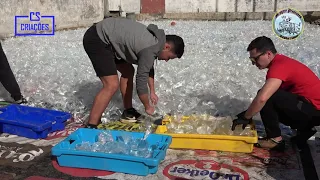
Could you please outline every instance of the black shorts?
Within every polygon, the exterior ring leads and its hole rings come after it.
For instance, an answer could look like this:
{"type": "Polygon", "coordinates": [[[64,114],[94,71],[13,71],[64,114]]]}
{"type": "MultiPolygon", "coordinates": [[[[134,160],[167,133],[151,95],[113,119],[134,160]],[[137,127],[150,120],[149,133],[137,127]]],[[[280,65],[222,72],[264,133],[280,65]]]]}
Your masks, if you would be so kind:
{"type": "Polygon", "coordinates": [[[117,69],[116,64],[120,64],[127,63],[126,61],[117,59],[114,51],[111,44],[107,44],[102,41],[98,35],[96,29],[96,25],[92,25],[86,32],[83,39],[83,44],[84,48],[92,63],[92,64],[97,76],[100,77],[113,75],[117,75],[117,69]]]}

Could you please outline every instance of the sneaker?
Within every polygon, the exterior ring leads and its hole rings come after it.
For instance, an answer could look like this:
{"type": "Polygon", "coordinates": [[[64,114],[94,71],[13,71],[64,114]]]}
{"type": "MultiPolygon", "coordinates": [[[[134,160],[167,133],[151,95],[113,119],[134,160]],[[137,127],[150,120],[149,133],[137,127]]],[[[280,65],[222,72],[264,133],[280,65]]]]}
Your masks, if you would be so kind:
{"type": "Polygon", "coordinates": [[[124,110],[121,116],[121,122],[125,122],[123,123],[130,122],[137,122],[139,117],[141,117],[141,114],[134,109],[135,108],[132,108],[124,110]]]}
{"type": "Polygon", "coordinates": [[[318,131],[313,128],[312,129],[305,131],[307,130],[301,131],[303,130],[297,130],[297,136],[292,137],[291,140],[294,144],[295,142],[297,146],[300,150],[302,149],[308,145],[307,143],[308,139],[314,135],[314,134],[318,131]]]}
{"type": "Polygon", "coordinates": [[[20,99],[15,101],[14,103],[19,104],[26,104],[27,102],[28,101],[24,98],[22,98],[20,99]]]}
{"type": "Polygon", "coordinates": [[[274,140],[276,139],[270,138],[263,138],[257,141],[259,142],[254,146],[261,148],[272,150],[283,152],[285,149],[285,142],[284,140],[278,141],[274,140]]]}
{"type": "Polygon", "coordinates": [[[96,129],[97,129],[97,125],[88,124],[83,128],[96,129]]]}
{"type": "Polygon", "coordinates": [[[27,100],[21,95],[17,96],[12,96],[13,100],[14,99],[13,103],[18,104],[26,104],[27,102],[27,100]]]}

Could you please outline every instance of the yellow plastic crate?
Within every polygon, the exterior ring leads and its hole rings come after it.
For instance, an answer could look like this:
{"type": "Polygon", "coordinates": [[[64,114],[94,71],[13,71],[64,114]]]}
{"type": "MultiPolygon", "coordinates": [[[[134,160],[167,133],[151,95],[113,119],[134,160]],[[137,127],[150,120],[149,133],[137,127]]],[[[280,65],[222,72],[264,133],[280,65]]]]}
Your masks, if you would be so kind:
{"type": "Polygon", "coordinates": [[[174,149],[189,149],[210,150],[225,151],[234,152],[251,153],[253,150],[253,146],[258,140],[258,136],[256,130],[252,130],[254,136],[242,136],[220,135],[216,135],[194,134],[182,134],[166,133],[167,129],[166,125],[159,125],[156,130],[156,134],[161,134],[168,135],[172,136],[172,142],[169,148],[174,149]]]}

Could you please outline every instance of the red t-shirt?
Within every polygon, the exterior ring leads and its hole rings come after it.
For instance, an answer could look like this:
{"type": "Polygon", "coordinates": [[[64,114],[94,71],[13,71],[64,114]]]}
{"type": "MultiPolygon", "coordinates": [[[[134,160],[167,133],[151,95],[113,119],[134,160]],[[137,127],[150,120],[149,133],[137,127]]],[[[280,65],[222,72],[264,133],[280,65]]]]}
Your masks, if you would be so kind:
{"type": "Polygon", "coordinates": [[[308,100],[320,111],[320,81],[316,74],[310,69],[305,65],[298,61],[281,54],[277,54],[272,61],[267,72],[266,79],[271,78],[275,78],[279,79],[283,81],[280,89],[305,97],[308,100]]]}

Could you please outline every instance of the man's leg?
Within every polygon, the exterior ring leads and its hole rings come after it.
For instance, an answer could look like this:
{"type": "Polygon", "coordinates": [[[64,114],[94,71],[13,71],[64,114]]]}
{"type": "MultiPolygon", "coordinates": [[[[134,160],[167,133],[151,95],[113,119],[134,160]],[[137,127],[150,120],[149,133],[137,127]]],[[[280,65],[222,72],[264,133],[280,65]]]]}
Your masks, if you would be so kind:
{"type": "Polygon", "coordinates": [[[18,101],[22,99],[20,88],[13,73],[9,64],[6,56],[2,48],[1,43],[0,44],[0,81],[6,90],[10,93],[12,98],[16,101],[18,101]]]}
{"type": "Polygon", "coordinates": [[[91,110],[87,127],[92,128],[96,128],[100,121],[102,115],[105,110],[109,104],[110,100],[117,90],[119,86],[119,81],[115,61],[115,57],[114,52],[110,44],[105,44],[100,38],[97,33],[95,25],[91,26],[86,32],[84,36],[83,41],[84,48],[87,54],[91,61],[96,74],[100,79],[104,87],[99,91],[94,100],[92,109],[91,110]]]}
{"type": "Polygon", "coordinates": [[[265,105],[260,112],[261,118],[263,122],[265,129],[267,137],[265,139],[259,140],[258,145],[259,147],[272,149],[284,151],[285,147],[284,141],[282,141],[281,132],[279,125],[279,121],[280,117],[279,118],[279,113],[274,106],[273,102],[275,97],[271,97],[266,103],[265,105]]]}
{"type": "Polygon", "coordinates": [[[141,114],[134,109],[132,105],[133,87],[134,67],[130,64],[122,60],[118,61],[116,59],[117,63],[117,70],[121,73],[120,84],[120,90],[122,95],[124,108],[125,108],[121,116],[121,121],[124,122],[136,122],[137,120],[141,115],[141,114]]]}
{"type": "MultiPolygon", "coordinates": [[[[311,120],[310,116],[301,110],[298,105],[301,102],[299,96],[291,93],[280,90],[278,90],[275,94],[270,97],[266,104],[260,112],[262,120],[264,124],[268,139],[269,138],[272,140],[262,141],[261,144],[270,148],[277,145],[276,142],[282,139],[281,136],[281,131],[279,126],[279,122],[286,124],[292,128],[303,129],[307,131],[311,131],[311,125],[310,127],[311,120]],[[272,141],[276,139],[276,141],[272,141]]],[[[311,107],[313,105],[308,105],[311,107]]]]}
{"type": "Polygon", "coordinates": [[[94,100],[93,106],[91,111],[90,114],[88,125],[97,125],[99,124],[102,113],[104,112],[108,105],[112,97],[115,93],[117,90],[119,86],[119,82],[118,77],[117,75],[110,75],[112,76],[108,76],[100,77],[102,84],[103,82],[103,87],[96,96],[94,100]]]}
{"type": "Polygon", "coordinates": [[[121,73],[120,84],[120,90],[122,94],[124,108],[127,109],[133,108],[132,107],[133,86],[134,68],[131,64],[127,63],[123,63],[121,64],[117,64],[117,70],[121,73]]]}

